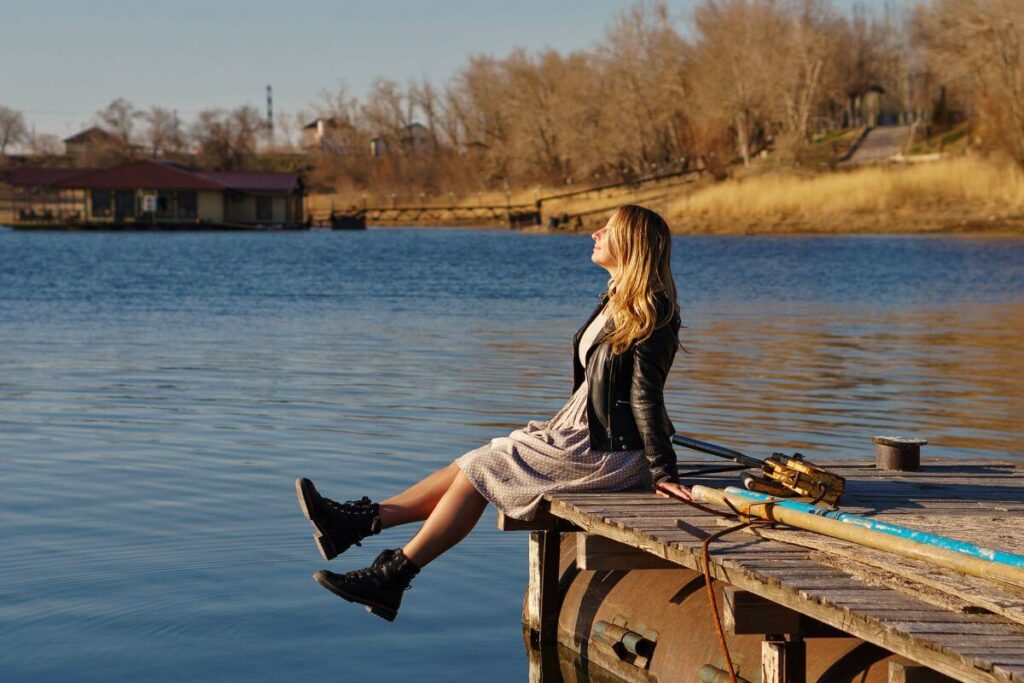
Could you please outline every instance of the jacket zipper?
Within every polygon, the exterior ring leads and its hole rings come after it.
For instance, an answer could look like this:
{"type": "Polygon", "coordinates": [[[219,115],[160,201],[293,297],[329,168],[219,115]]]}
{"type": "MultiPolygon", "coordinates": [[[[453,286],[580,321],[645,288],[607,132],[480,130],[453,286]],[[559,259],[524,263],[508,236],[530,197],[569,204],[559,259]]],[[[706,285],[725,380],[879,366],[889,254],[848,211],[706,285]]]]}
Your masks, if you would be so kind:
{"type": "MultiPolygon", "coordinates": [[[[612,429],[612,424],[613,420],[612,415],[612,404],[614,393],[611,380],[613,375],[610,375],[608,382],[608,391],[606,407],[607,407],[606,413],[608,421],[608,435],[610,447],[609,451],[615,451],[615,446],[614,435],[612,429]]],[[[613,358],[612,366],[614,366],[614,360],[613,358]]]]}

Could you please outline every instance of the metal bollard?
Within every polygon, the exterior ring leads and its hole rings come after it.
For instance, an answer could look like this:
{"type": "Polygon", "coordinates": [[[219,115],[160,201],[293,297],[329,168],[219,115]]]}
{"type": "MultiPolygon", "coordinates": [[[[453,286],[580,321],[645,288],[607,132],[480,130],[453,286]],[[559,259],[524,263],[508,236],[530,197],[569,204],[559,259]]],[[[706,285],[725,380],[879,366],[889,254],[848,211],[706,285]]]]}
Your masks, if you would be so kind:
{"type": "Polygon", "coordinates": [[[876,469],[892,471],[918,471],[920,467],[920,446],[927,444],[927,440],[923,439],[894,436],[875,436],[871,439],[876,445],[876,469]]]}

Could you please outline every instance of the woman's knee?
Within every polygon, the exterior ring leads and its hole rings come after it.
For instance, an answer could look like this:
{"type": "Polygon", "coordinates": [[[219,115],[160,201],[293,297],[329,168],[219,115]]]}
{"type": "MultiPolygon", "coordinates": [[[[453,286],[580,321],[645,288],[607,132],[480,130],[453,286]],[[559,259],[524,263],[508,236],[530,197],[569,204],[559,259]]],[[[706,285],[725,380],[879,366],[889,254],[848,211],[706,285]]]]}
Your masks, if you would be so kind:
{"type": "Polygon", "coordinates": [[[486,500],[482,494],[480,494],[473,482],[460,469],[453,481],[450,490],[455,489],[461,496],[472,499],[478,499],[486,504],[486,500]]]}

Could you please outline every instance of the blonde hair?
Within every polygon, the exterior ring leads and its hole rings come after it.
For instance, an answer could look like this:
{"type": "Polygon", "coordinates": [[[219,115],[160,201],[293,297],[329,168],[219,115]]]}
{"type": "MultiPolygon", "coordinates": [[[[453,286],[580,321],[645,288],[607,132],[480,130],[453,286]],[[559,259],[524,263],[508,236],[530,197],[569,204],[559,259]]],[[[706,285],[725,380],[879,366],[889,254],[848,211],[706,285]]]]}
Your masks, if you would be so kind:
{"type": "Polygon", "coordinates": [[[621,354],[634,344],[648,338],[656,328],[668,323],[678,314],[677,293],[670,266],[671,248],[671,235],[668,225],[660,215],[649,209],[635,205],[623,205],[616,210],[609,223],[610,233],[610,250],[617,264],[613,277],[609,282],[609,312],[615,328],[602,340],[611,344],[614,353],[621,354]],[[665,319],[657,320],[656,296],[661,292],[671,303],[665,319]]]}

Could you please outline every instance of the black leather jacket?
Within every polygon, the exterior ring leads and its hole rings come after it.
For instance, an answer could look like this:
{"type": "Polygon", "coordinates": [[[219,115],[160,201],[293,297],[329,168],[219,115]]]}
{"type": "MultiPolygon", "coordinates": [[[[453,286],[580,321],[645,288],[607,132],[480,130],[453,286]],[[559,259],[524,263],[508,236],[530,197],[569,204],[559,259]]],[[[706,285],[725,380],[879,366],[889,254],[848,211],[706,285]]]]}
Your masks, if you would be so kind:
{"type": "MultiPolygon", "coordinates": [[[[612,326],[611,320],[588,350],[585,369],[580,361],[578,349],[583,333],[605,305],[608,297],[605,293],[587,321],[575,335],[573,340],[574,394],[586,377],[588,384],[587,416],[589,425],[591,449],[598,451],[642,450],[650,466],[652,484],[677,480],[676,456],[670,439],[675,431],[664,405],[663,389],[678,346],[679,315],[676,310],[669,322],[655,328],[650,336],[619,355],[613,354],[611,345],[602,341],[612,326]]],[[[657,311],[659,323],[668,316],[670,303],[667,297],[659,297],[657,311]]]]}

